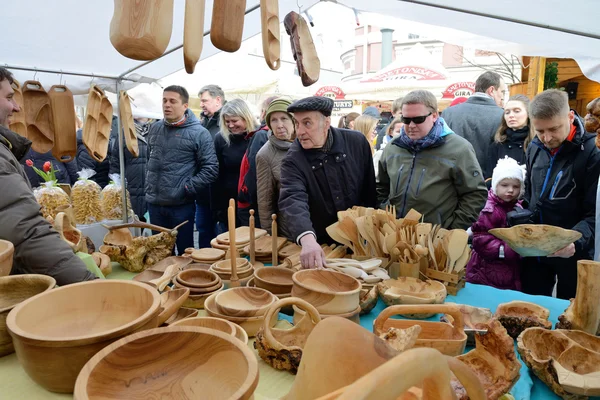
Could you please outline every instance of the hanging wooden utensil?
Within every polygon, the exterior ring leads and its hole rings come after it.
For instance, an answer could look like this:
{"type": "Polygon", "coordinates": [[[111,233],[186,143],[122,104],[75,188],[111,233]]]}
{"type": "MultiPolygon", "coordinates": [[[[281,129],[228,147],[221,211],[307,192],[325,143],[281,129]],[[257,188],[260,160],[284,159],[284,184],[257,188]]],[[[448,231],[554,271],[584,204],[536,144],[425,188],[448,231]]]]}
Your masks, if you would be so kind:
{"type": "Polygon", "coordinates": [[[132,155],[136,158],[139,156],[139,150],[135,126],[131,106],[131,101],[126,91],[121,90],[120,93],[120,98],[119,107],[120,117],[127,148],[132,155]]]}
{"type": "Polygon", "coordinates": [[[205,0],[186,0],[185,7],[184,32],[183,47],[184,64],[187,74],[193,74],[196,65],[200,58],[203,46],[204,28],[205,0]]]}
{"type": "Polygon", "coordinates": [[[276,214],[272,214],[272,233],[271,231],[272,239],[272,266],[274,266],[278,265],[278,250],[280,242],[278,241],[277,230],[277,216],[276,214]]]}
{"type": "Polygon", "coordinates": [[[25,112],[25,118],[27,129],[27,138],[32,141],[32,149],[39,153],[45,153],[51,150],[54,145],[54,128],[53,117],[49,97],[40,82],[36,81],[26,81],[22,88],[23,100],[25,112]]]}
{"type": "Polygon", "coordinates": [[[239,287],[240,284],[237,273],[237,258],[232,255],[237,254],[236,242],[235,237],[236,232],[235,213],[235,199],[230,199],[228,211],[228,222],[229,238],[231,259],[231,268],[230,287],[239,287]]]}
{"type": "Polygon", "coordinates": [[[291,45],[294,58],[296,61],[299,75],[304,86],[310,86],[318,80],[320,75],[320,62],[310,31],[306,22],[298,13],[292,11],[285,16],[284,21],[284,26],[288,35],[290,35],[291,45]]]}
{"type": "Polygon", "coordinates": [[[115,0],[113,17],[110,24],[110,40],[113,46],[120,54],[131,59],[144,61],[156,59],[164,53],[169,43],[172,34],[173,14],[173,0],[151,0],[139,1],[115,0]]]}
{"type": "Polygon", "coordinates": [[[71,161],[75,158],[77,150],[76,127],[76,117],[72,92],[65,85],[54,85],[49,90],[48,95],[53,117],[53,131],[57,133],[54,137],[54,145],[52,149],[52,155],[58,160],[62,162],[67,162],[71,161]]]}
{"type": "Polygon", "coordinates": [[[210,36],[212,44],[219,49],[228,52],[236,52],[241,46],[245,15],[246,0],[214,0],[210,36]]]}
{"type": "Polygon", "coordinates": [[[275,70],[279,69],[280,65],[280,28],[278,0],[260,0],[261,20],[261,25],[263,52],[265,60],[270,69],[275,70]]]}
{"type": "Polygon", "coordinates": [[[20,107],[20,111],[16,112],[13,112],[10,122],[9,127],[10,130],[20,135],[21,136],[26,137],[27,133],[24,108],[23,99],[22,89],[20,83],[15,79],[13,79],[13,84],[11,85],[14,91],[13,98],[14,102],[20,107]]]}

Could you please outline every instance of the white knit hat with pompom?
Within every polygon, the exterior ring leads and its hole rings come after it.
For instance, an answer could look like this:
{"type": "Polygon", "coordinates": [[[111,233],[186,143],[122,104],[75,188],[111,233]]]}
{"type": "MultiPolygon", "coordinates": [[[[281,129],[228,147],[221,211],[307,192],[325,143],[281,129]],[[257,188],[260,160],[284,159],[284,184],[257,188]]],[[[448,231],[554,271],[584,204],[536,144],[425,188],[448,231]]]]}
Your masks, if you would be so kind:
{"type": "Polygon", "coordinates": [[[516,160],[507,156],[503,159],[499,159],[497,164],[493,171],[492,180],[492,184],[491,188],[494,193],[496,193],[496,188],[499,182],[505,179],[517,179],[521,184],[520,198],[524,193],[524,182],[526,175],[526,165],[519,165],[516,160]]]}

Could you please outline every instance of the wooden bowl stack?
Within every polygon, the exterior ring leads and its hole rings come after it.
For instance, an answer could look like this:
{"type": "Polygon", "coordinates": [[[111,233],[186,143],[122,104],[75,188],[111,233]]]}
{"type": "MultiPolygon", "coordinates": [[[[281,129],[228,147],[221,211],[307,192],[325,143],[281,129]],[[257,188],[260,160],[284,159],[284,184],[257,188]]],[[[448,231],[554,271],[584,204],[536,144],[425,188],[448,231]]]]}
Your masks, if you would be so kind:
{"type": "Polygon", "coordinates": [[[131,335],[108,346],[90,359],[78,376],[75,388],[75,400],[99,399],[145,399],[149,398],[204,399],[251,399],[258,384],[259,374],[257,357],[253,353],[244,343],[228,334],[212,329],[188,326],[175,326],[171,327],[153,329],[131,335]]]}
{"type": "Polygon", "coordinates": [[[203,249],[194,250],[190,255],[194,263],[211,264],[224,259],[226,254],[224,250],[213,248],[201,248],[203,249]]]}
{"type": "MultiPolygon", "coordinates": [[[[204,307],[209,316],[223,319],[238,324],[245,330],[249,337],[254,337],[262,325],[267,309],[278,299],[275,295],[261,288],[241,287],[237,287],[213,294],[206,299],[204,307]]],[[[277,319],[277,315],[273,316],[274,323],[277,319]]]]}
{"type": "Polygon", "coordinates": [[[77,375],[94,354],[113,342],[125,336],[157,326],[161,300],[158,292],[147,284],[124,280],[97,280],[68,285],[41,293],[17,305],[9,314],[6,322],[14,344],[18,359],[27,373],[33,380],[46,389],[54,392],[69,393],[73,392],[77,375]]]}
{"type": "MultiPolygon", "coordinates": [[[[248,282],[252,279],[254,272],[254,268],[246,258],[236,258],[236,265],[237,275],[241,286],[246,286],[248,282]]],[[[230,286],[231,274],[231,259],[226,259],[212,264],[209,270],[217,274],[223,281],[226,289],[230,286]]]]}
{"type": "Polygon", "coordinates": [[[11,241],[4,240],[0,240],[0,276],[5,276],[9,275],[12,269],[13,263],[14,246],[11,241]]]}
{"type": "Polygon", "coordinates": [[[196,309],[203,308],[205,300],[212,294],[223,290],[224,285],[220,277],[215,273],[209,270],[190,268],[178,273],[173,280],[174,288],[178,288],[189,289],[190,293],[187,299],[183,304],[183,307],[196,309]]]}
{"type": "MultiPolygon", "coordinates": [[[[292,277],[293,281],[292,296],[301,298],[315,307],[319,312],[321,318],[325,318],[335,316],[346,318],[358,323],[361,309],[360,304],[360,295],[361,285],[359,281],[354,278],[339,272],[327,270],[313,270],[304,270],[296,272],[292,277]]],[[[298,321],[304,316],[304,312],[298,308],[294,306],[294,322],[298,321]]]]}

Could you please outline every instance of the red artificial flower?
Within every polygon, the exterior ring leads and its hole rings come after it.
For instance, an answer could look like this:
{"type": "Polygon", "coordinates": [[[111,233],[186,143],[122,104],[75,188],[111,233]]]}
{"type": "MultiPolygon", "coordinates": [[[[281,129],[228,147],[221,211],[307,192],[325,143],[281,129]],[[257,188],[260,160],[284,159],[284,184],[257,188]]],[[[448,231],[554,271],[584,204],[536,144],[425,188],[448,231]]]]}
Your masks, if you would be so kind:
{"type": "Polygon", "coordinates": [[[32,160],[31,159],[27,159],[26,161],[26,165],[30,167],[34,167],[32,166],[34,165],[32,160]]]}
{"type": "Polygon", "coordinates": [[[50,161],[46,161],[43,165],[43,168],[44,172],[50,172],[50,171],[52,168],[51,162],[50,161]]]}

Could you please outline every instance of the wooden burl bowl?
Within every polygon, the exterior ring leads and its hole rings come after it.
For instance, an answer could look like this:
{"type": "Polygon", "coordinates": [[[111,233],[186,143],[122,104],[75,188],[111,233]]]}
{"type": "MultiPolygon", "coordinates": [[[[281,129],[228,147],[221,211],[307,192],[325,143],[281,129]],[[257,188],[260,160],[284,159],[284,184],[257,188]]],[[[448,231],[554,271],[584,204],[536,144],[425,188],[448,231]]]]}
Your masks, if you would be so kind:
{"type": "Polygon", "coordinates": [[[5,240],[0,240],[0,276],[5,276],[9,275],[12,269],[13,263],[14,246],[12,242],[5,240]]]}
{"type": "Polygon", "coordinates": [[[211,329],[187,326],[173,326],[164,328],[153,329],[133,334],[106,347],[88,361],[77,378],[74,396],[75,400],[100,399],[127,399],[131,400],[155,398],[220,400],[225,399],[250,399],[258,384],[259,375],[257,358],[245,344],[228,334],[211,329]]]}
{"type": "Polygon", "coordinates": [[[351,313],[359,307],[359,302],[361,285],[359,281],[352,277],[342,273],[333,271],[312,269],[298,271],[293,276],[293,281],[292,296],[301,298],[316,307],[320,314],[325,315],[333,315],[351,313]]]}

